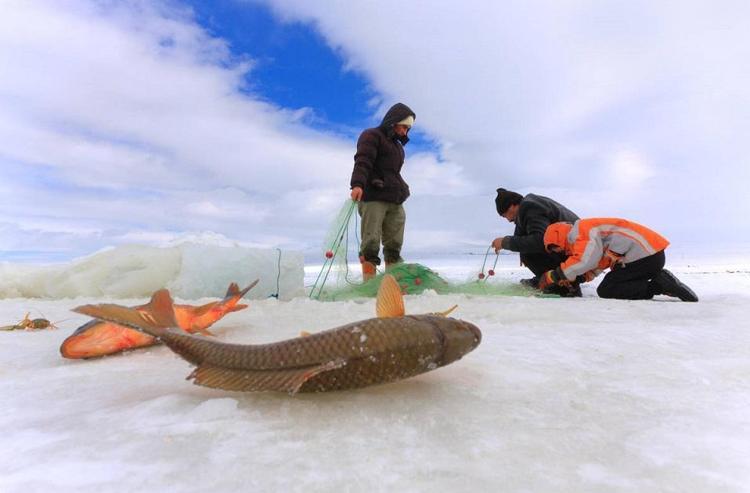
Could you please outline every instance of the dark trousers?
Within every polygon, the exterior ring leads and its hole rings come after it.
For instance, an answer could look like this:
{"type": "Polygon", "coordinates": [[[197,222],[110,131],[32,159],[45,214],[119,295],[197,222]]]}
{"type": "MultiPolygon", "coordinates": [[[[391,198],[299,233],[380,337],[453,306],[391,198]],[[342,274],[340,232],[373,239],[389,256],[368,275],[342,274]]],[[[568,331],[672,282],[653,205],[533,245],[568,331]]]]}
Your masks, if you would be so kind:
{"type": "Polygon", "coordinates": [[[367,261],[375,265],[380,265],[379,251],[382,240],[384,258],[388,264],[402,261],[400,254],[403,242],[406,217],[404,207],[400,204],[377,201],[360,201],[357,206],[361,219],[361,242],[359,255],[367,261]]]}
{"type": "Polygon", "coordinates": [[[656,290],[651,285],[651,279],[662,270],[665,264],[665,255],[663,250],[647,257],[622,266],[616,265],[603,279],[597,289],[598,295],[603,298],[634,300],[652,299],[656,290]]]}
{"type": "Polygon", "coordinates": [[[535,253],[531,254],[527,253],[520,253],[520,259],[521,263],[528,268],[538,277],[548,271],[559,267],[562,262],[564,262],[567,257],[568,256],[551,253],[535,253]]]}

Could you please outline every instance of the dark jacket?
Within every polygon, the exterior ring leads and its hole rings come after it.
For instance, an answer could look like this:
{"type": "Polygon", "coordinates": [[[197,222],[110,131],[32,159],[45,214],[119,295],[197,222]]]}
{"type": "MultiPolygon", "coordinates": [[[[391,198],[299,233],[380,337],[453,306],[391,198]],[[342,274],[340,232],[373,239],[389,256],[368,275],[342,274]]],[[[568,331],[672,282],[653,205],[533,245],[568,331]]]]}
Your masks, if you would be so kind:
{"type": "Polygon", "coordinates": [[[549,198],[533,194],[528,194],[521,200],[515,222],[516,226],[513,236],[506,236],[502,242],[502,249],[523,253],[545,253],[543,238],[547,227],[551,224],[557,222],[568,222],[572,223],[579,219],[577,215],[559,203],[549,198]]]}
{"type": "Polygon", "coordinates": [[[350,184],[352,188],[356,186],[363,188],[363,201],[381,201],[399,204],[403,203],[410,195],[409,187],[400,175],[405,155],[403,147],[408,141],[408,136],[399,137],[394,133],[393,125],[409,116],[416,118],[415,113],[407,106],[401,103],[397,103],[388,110],[379,126],[364,130],[357,141],[357,151],[354,157],[355,162],[350,184]]]}

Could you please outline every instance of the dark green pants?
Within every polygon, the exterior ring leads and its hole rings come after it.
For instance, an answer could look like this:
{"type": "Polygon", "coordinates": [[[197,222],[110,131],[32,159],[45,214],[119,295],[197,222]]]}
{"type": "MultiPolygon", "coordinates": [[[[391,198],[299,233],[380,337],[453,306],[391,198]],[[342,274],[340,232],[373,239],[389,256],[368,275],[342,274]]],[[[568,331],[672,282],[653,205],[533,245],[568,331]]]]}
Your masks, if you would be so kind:
{"type": "Polygon", "coordinates": [[[402,261],[400,253],[403,242],[406,215],[402,205],[385,202],[375,201],[364,202],[360,201],[357,206],[361,220],[361,238],[360,255],[367,261],[376,265],[380,264],[379,252],[381,241],[383,246],[383,255],[387,263],[394,263],[402,261]]]}

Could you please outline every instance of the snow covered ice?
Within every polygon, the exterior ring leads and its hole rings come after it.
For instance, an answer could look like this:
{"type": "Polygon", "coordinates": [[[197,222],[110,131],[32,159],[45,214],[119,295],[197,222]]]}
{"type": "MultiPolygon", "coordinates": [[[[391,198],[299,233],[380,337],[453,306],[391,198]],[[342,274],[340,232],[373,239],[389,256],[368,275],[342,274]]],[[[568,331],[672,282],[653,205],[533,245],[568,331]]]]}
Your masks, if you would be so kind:
{"type": "MultiPolygon", "coordinates": [[[[303,395],[232,393],[195,386],[184,380],[192,368],[163,345],[91,361],[72,361],[61,358],[58,349],[64,338],[88,319],[68,310],[83,303],[111,301],[133,306],[145,298],[117,299],[112,295],[59,300],[19,298],[0,300],[2,325],[18,321],[27,310],[58,322],[60,331],[0,332],[0,492],[215,491],[663,491],[686,492],[746,491],[750,489],[750,345],[747,317],[750,294],[750,262],[740,255],[717,260],[668,254],[668,267],[700,295],[700,303],[684,303],[668,298],[633,302],[599,299],[587,285],[582,299],[424,295],[406,297],[407,313],[435,312],[459,304],[453,316],[473,322],[483,330],[483,343],[465,358],[445,368],[400,382],[352,391],[303,395]]],[[[248,309],[228,315],[213,327],[221,340],[242,343],[264,343],[297,336],[302,329],[313,332],[374,316],[374,301],[320,302],[298,297],[285,302],[272,298],[252,300],[248,309]]],[[[476,260],[425,264],[441,272],[475,276],[476,260]]],[[[525,274],[517,267],[504,267],[491,282],[514,282],[525,274]]]]}
{"type": "Polygon", "coordinates": [[[166,287],[175,296],[193,299],[204,297],[223,297],[230,282],[236,282],[244,287],[256,279],[261,280],[245,297],[249,299],[277,295],[281,300],[303,295],[303,253],[268,249],[249,248],[232,245],[220,245],[197,241],[162,247],[128,245],[104,250],[66,264],[31,266],[20,264],[0,263],[0,297],[33,297],[72,298],[80,296],[106,296],[118,298],[148,297],[156,290],[166,287]]]}

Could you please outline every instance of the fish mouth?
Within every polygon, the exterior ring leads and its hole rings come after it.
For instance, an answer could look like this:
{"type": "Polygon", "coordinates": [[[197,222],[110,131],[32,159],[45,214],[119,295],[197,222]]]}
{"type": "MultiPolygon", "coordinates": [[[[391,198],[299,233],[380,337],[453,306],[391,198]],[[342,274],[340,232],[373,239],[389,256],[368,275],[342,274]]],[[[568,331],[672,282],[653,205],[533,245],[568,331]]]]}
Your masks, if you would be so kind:
{"type": "Polygon", "coordinates": [[[475,347],[479,345],[481,342],[482,338],[482,334],[479,328],[473,324],[468,322],[464,322],[465,327],[473,334],[475,341],[475,347]]]}

